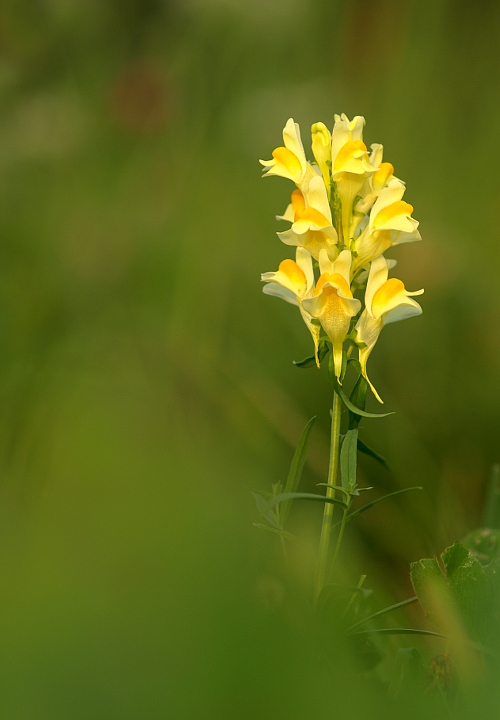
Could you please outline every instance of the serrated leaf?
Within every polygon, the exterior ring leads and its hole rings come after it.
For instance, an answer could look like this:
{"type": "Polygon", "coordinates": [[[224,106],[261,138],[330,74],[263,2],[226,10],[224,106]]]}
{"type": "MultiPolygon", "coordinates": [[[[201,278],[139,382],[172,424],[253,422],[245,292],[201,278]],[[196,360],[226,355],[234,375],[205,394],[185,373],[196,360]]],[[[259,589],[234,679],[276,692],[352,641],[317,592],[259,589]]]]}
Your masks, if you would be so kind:
{"type": "Polygon", "coordinates": [[[252,492],[257,508],[261,516],[268,521],[269,524],[275,528],[279,528],[278,520],[276,514],[271,510],[267,500],[257,493],[252,492]]]}
{"type": "MultiPolygon", "coordinates": [[[[284,493],[291,493],[296,492],[300,482],[306,458],[309,445],[311,430],[317,417],[313,416],[308,422],[304,428],[293,456],[290,468],[284,490],[284,493]]],[[[283,504],[280,509],[279,516],[279,526],[283,528],[289,513],[291,505],[291,501],[283,504]]]]}
{"type": "Polygon", "coordinates": [[[357,451],[358,429],[348,430],[343,440],[340,455],[340,460],[342,487],[351,492],[356,487],[357,471],[357,451]]]}
{"type": "Polygon", "coordinates": [[[358,439],[358,450],[369,456],[373,458],[378,462],[384,467],[389,470],[390,469],[387,462],[385,458],[370,447],[366,443],[360,439],[358,439]]]}

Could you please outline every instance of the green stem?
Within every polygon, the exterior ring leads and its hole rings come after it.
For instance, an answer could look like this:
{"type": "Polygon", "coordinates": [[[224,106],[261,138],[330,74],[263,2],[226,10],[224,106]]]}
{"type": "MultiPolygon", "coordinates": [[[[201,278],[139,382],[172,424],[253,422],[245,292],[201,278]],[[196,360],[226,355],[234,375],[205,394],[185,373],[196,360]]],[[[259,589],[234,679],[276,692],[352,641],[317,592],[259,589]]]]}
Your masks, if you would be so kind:
{"type": "Polygon", "coordinates": [[[347,499],[346,497],[347,508],[343,508],[343,515],[339,532],[332,562],[331,570],[333,570],[339,553],[343,538],[346,522],[348,512],[352,499],[349,495],[347,499]]]}
{"type": "MultiPolygon", "coordinates": [[[[315,597],[317,598],[325,584],[327,573],[328,558],[334,508],[333,503],[325,503],[319,549],[318,565],[315,588],[315,597]]],[[[342,402],[340,397],[335,391],[334,394],[331,428],[330,456],[328,476],[328,485],[336,485],[339,461],[340,437],[340,431],[342,407],[342,402]]],[[[331,487],[327,487],[326,496],[331,498],[335,497],[335,489],[331,487]]],[[[346,510],[344,512],[343,524],[345,525],[346,510]]]]}

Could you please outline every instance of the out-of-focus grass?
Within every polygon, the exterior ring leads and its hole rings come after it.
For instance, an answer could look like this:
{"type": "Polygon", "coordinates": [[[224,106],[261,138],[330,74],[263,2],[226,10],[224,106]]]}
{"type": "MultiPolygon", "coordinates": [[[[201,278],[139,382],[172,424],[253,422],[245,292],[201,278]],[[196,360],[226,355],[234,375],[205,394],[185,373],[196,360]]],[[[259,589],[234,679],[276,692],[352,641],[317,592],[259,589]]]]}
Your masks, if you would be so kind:
{"type": "MultiPolygon", "coordinates": [[[[421,483],[426,491],[377,508],[350,530],[351,577],[367,568],[371,582],[400,598],[408,594],[407,563],[440,550],[478,524],[485,480],[498,451],[500,313],[497,211],[500,117],[498,35],[500,12],[495,3],[429,2],[252,2],[245,0],[86,2],[17,0],[0,10],[0,305],[0,465],[0,533],[2,633],[1,711],[8,718],[182,718],[329,717],[330,700],[311,673],[309,641],[290,637],[283,625],[255,611],[255,601],[279,602],[281,591],[268,567],[269,539],[258,536],[249,489],[264,489],[283,476],[302,426],[312,414],[319,415],[304,485],[312,489],[326,467],[330,390],[323,372],[295,370],[290,361],[310,354],[309,337],[291,308],[260,294],[259,273],[275,268],[286,250],[274,235],[274,215],[284,209],[291,188],[278,178],[261,181],[257,158],[269,157],[291,115],[304,127],[320,119],[332,125],[334,111],[367,116],[367,142],[381,142],[407,188],[425,241],[397,253],[399,273],[410,289],[426,288],[423,317],[386,329],[371,360],[372,376],[396,418],[366,424],[365,437],[388,457],[394,474],[379,470],[371,460],[362,463],[363,475],[380,492],[421,483]]],[[[310,538],[319,508],[305,509],[291,521],[310,538]]],[[[378,693],[354,699],[353,717],[367,705],[376,713],[378,693]]]]}

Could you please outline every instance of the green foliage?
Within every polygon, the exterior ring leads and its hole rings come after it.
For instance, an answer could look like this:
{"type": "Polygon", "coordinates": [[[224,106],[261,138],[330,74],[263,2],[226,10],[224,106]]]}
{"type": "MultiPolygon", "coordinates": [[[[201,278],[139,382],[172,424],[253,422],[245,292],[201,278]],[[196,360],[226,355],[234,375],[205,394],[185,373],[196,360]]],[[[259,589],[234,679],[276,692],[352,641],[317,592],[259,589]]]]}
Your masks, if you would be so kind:
{"type": "Polygon", "coordinates": [[[442,570],[437,558],[419,560],[411,565],[411,578],[416,594],[429,619],[437,626],[447,630],[460,630],[456,625],[456,621],[460,622],[466,634],[471,639],[487,644],[491,639],[491,628],[495,612],[493,598],[497,588],[497,560],[493,567],[483,566],[462,543],[456,542],[441,554],[442,570]]]}

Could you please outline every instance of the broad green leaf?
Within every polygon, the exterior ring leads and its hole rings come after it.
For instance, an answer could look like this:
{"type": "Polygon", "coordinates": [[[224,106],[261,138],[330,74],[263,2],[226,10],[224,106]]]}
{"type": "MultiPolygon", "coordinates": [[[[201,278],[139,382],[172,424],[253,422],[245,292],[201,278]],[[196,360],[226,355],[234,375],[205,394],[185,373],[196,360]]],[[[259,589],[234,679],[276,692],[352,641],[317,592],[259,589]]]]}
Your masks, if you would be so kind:
{"type": "MultiPolygon", "coordinates": [[[[360,374],[354,386],[349,399],[353,405],[363,411],[365,410],[367,390],[368,386],[367,382],[364,377],[360,374]]],[[[357,428],[361,419],[359,415],[349,410],[349,431],[357,428]]]]}
{"type": "Polygon", "coordinates": [[[271,510],[267,500],[257,493],[252,492],[258,510],[261,515],[265,519],[275,528],[279,528],[278,520],[275,513],[271,510]]]}
{"type": "Polygon", "coordinates": [[[395,665],[388,692],[390,697],[395,698],[406,693],[407,689],[411,688],[418,684],[425,672],[425,670],[420,653],[416,648],[411,647],[409,648],[402,648],[398,650],[395,665]]]}
{"type": "MultiPolygon", "coordinates": [[[[445,550],[441,556],[444,568],[444,575],[436,558],[421,560],[411,565],[411,578],[416,593],[422,606],[434,624],[445,629],[455,622],[453,618],[458,613],[457,617],[463,624],[467,636],[473,639],[487,640],[493,609],[493,598],[487,574],[479,562],[463,544],[457,542],[445,550]]],[[[461,628],[457,625],[456,632],[460,634],[461,628]]]]}
{"type": "Polygon", "coordinates": [[[385,458],[379,454],[365,443],[365,442],[358,438],[358,450],[363,453],[372,457],[383,466],[387,469],[390,469],[385,458]]]}
{"type": "Polygon", "coordinates": [[[392,605],[385,608],[377,612],[354,623],[351,627],[346,630],[346,633],[348,633],[375,619],[383,616],[400,609],[408,605],[413,603],[418,600],[417,596],[408,599],[392,605]]]}
{"type": "Polygon", "coordinates": [[[447,594],[447,584],[438,562],[437,558],[425,558],[411,564],[410,567],[410,575],[413,587],[421,605],[429,619],[439,627],[439,613],[440,609],[439,602],[441,598],[446,598],[447,594]]]}
{"type": "Polygon", "coordinates": [[[482,528],[491,528],[500,529],[500,464],[495,464],[492,469],[485,505],[482,523],[482,528]]]}
{"type": "Polygon", "coordinates": [[[342,506],[343,508],[347,508],[347,504],[342,501],[335,498],[332,498],[321,495],[306,493],[284,493],[269,500],[267,504],[271,507],[277,504],[293,500],[297,500],[301,499],[306,500],[310,500],[335,504],[342,506]]]}
{"type": "Polygon", "coordinates": [[[348,430],[343,440],[340,455],[340,461],[342,485],[348,492],[352,492],[356,486],[357,472],[357,451],[358,429],[348,430]]]}
{"type": "MultiPolygon", "coordinates": [[[[296,491],[300,482],[309,444],[311,430],[317,417],[313,417],[308,422],[304,428],[293,456],[290,468],[284,490],[284,493],[292,493],[296,491]]],[[[291,505],[291,500],[281,506],[279,516],[279,526],[283,528],[287,518],[291,505]]]]}
{"type": "Polygon", "coordinates": [[[448,582],[451,592],[466,626],[473,638],[486,639],[488,622],[492,607],[492,594],[487,577],[480,563],[463,544],[456,542],[442,553],[441,557],[445,567],[448,582]]]}
{"type": "Polygon", "coordinates": [[[355,414],[363,417],[370,418],[380,418],[387,417],[394,414],[394,412],[384,413],[369,413],[355,406],[349,399],[333,374],[332,373],[331,377],[334,388],[337,393],[341,398],[346,408],[355,414]]]}
{"type": "Polygon", "coordinates": [[[486,528],[483,528],[470,532],[461,542],[483,566],[489,563],[496,558],[500,556],[500,530],[486,528]]]}
{"type": "Polygon", "coordinates": [[[282,529],[259,523],[253,523],[253,527],[254,526],[260,529],[266,530],[284,537],[289,540],[295,539],[295,536],[288,532],[282,529]]]}

